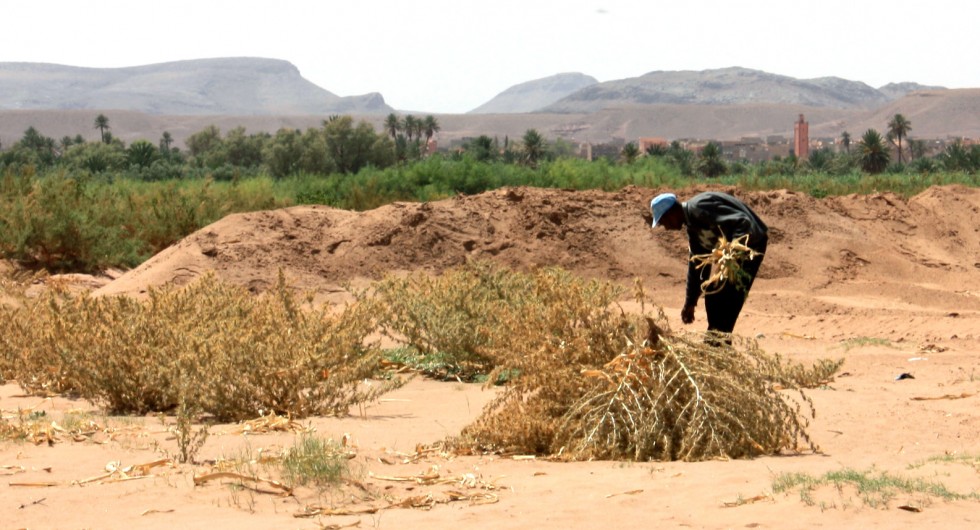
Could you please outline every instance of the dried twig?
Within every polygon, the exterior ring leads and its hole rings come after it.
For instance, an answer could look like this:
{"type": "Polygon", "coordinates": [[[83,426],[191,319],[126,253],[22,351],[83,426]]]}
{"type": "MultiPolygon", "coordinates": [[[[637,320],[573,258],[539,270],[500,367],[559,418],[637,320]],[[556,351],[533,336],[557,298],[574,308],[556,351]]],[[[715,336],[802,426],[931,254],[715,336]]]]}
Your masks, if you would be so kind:
{"type": "Polygon", "coordinates": [[[251,488],[255,491],[262,493],[270,493],[256,487],[259,485],[267,485],[274,489],[276,493],[283,495],[288,495],[292,494],[292,488],[275,480],[252,476],[234,472],[215,472],[206,474],[194,476],[194,482],[195,486],[199,486],[211,481],[226,478],[235,479],[247,483],[251,483],[255,485],[251,488]]]}

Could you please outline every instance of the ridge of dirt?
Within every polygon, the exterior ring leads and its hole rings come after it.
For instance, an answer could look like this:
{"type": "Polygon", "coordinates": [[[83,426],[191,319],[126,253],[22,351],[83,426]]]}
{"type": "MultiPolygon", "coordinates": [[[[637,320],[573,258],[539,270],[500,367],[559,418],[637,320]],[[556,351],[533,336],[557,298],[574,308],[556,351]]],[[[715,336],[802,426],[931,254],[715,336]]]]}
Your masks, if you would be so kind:
{"type": "MultiPolygon", "coordinates": [[[[486,259],[521,270],[554,265],[585,276],[626,282],[639,277],[663,304],[677,303],[685,282],[687,246],[684,234],[652,229],[641,219],[652,196],[664,190],[632,187],[613,192],[516,187],[427,203],[396,203],[361,213],[320,206],[304,206],[231,215],[198,231],[99,289],[96,294],[141,294],[150,286],[186,283],[208,271],[260,293],[275,283],[280,268],[291,285],[323,295],[342,293],[344,283],[381,278],[384,274],[418,270],[437,272],[472,259],[486,259]]],[[[713,188],[740,196],[767,222],[771,231],[770,247],[753,292],[783,293],[787,304],[802,296],[814,299],[790,306],[794,314],[818,311],[821,303],[841,305],[835,298],[863,294],[869,308],[928,302],[941,312],[980,312],[980,295],[975,287],[980,281],[980,227],[980,190],[961,186],[933,187],[907,200],[890,192],[819,199],[787,190],[747,192],[732,188],[713,188]]],[[[676,191],[682,200],[708,187],[676,191]]]]}

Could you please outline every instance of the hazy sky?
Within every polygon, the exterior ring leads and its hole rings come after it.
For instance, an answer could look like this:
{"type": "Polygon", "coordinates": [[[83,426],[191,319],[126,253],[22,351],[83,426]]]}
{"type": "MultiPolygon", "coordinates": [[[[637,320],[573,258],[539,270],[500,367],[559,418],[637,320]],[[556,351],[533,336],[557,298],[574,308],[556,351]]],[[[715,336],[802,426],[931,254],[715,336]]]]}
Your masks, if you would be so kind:
{"type": "Polygon", "coordinates": [[[975,58],[980,45],[980,3],[975,0],[673,0],[343,0],[158,0],[0,0],[0,62],[41,62],[90,67],[122,67],[190,59],[241,56],[276,58],[292,62],[308,80],[341,97],[379,91],[395,109],[439,113],[458,113],[472,110],[512,85],[565,72],[580,72],[604,81],[633,77],[655,70],[697,70],[738,66],[799,78],[834,76],[878,86],[893,82],[909,81],[952,88],[980,88],[980,69],[975,58]]]}

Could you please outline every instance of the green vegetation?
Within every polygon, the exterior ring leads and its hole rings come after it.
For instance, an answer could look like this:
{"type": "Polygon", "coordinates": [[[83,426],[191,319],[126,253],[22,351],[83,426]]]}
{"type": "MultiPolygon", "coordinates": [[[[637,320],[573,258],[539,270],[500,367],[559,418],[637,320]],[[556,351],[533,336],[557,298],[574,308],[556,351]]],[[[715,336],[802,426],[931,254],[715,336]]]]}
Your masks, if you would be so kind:
{"type": "Polygon", "coordinates": [[[887,138],[899,151],[899,162],[889,166],[891,148],[879,132],[869,129],[851,155],[850,134],[842,133],[844,152],[816,149],[805,163],[792,157],[753,164],[725,161],[720,145],[710,142],[696,154],[677,143],[652,146],[642,157],[634,144],[602,151],[593,162],[571,156],[573,148],[564,141],[549,142],[532,128],[517,142],[480,135],[453,152],[428,153],[429,140],[441,128],[435,118],[389,115],[381,132],[348,116],[332,116],[308,131],[281,129],[274,134],[251,133],[240,127],[224,133],[212,125],[188,137],[185,152],[174,146],[172,136],[165,131],[157,144],[140,139],[127,146],[112,136],[108,117],[100,114],[94,122],[101,141],[87,142],[79,135],[55,141],[30,126],[18,142],[0,153],[0,256],[40,270],[90,272],[112,267],[132,267],[194,231],[229,214],[299,204],[324,204],[338,208],[366,210],[396,201],[432,201],[460,194],[474,194],[506,186],[617,190],[628,185],[681,188],[705,181],[751,190],[784,188],[820,197],[845,194],[892,191],[908,197],[932,185],[957,184],[980,186],[980,146],[953,142],[935,157],[923,157],[924,144],[907,138],[912,125],[899,114],[890,123],[887,138]],[[902,159],[903,140],[907,140],[908,164],[902,159]]]}
{"type": "Polygon", "coordinates": [[[351,477],[349,462],[350,456],[338,442],[313,435],[303,435],[293,445],[285,451],[279,464],[282,475],[287,484],[293,487],[311,485],[321,488],[334,486],[351,477]]]}
{"type": "Polygon", "coordinates": [[[890,153],[881,136],[875,129],[869,129],[863,136],[859,144],[859,162],[862,170],[870,174],[877,174],[883,172],[887,167],[890,161],[890,153]]]}
{"type": "Polygon", "coordinates": [[[889,340],[884,338],[870,337],[852,337],[841,342],[841,347],[846,351],[855,348],[870,346],[880,346],[894,348],[894,344],[889,340]]]}
{"type": "Polygon", "coordinates": [[[233,212],[273,208],[288,204],[287,200],[277,197],[269,178],[219,185],[208,179],[186,179],[161,182],[145,182],[126,179],[111,181],[83,172],[70,172],[63,168],[54,168],[42,176],[35,176],[31,167],[17,169],[9,168],[0,175],[0,256],[18,261],[30,267],[58,271],[90,272],[111,267],[133,267],[192,232],[233,212]]]}
{"type": "Polygon", "coordinates": [[[819,477],[804,473],[782,473],[774,478],[772,488],[774,493],[784,493],[798,488],[801,500],[808,505],[819,505],[823,507],[837,507],[838,500],[846,506],[855,502],[853,494],[862,505],[874,508],[886,508],[901,495],[916,503],[928,502],[935,497],[948,501],[957,500],[980,500],[980,496],[977,492],[961,493],[950,490],[942,483],[924,479],[893,474],[886,471],[868,470],[860,471],[848,468],[830,471],[819,477]],[[829,487],[838,494],[837,500],[818,500],[818,490],[824,487],[829,487]]]}

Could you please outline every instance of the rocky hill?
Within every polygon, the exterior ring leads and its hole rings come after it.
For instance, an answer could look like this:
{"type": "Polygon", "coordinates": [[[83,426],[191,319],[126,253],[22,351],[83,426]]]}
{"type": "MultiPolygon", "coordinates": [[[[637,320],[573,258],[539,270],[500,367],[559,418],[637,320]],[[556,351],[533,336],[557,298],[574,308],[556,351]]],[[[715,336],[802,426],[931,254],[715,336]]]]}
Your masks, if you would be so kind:
{"type": "Polygon", "coordinates": [[[392,111],[380,94],[374,93],[360,96],[340,97],[303,78],[297,68],[287,61],[259,58],[220,58],[172,62],[124,68],[85,68],[52,64],[7,62],[0,63],[0,109],[23,110],[58,109],[107,109],[130,110],[159,115],[297,115],[343,113],[386,114],[392,111]]]}
{"type": "Polygon", "coordinates": [[[698,71],[654,71],[638,77],[599,83],[583,88],[552,104],[539,109],[543,112],[585,113],[629,105],[714,105],[781,104],[848,109],[870,109],[878,107],[915,90],[940,87],[926,87],[912,83],[890,84],[882,89],[876,89],[864,83],[831,77],[803,80],[740,67],[698,71]]]}
{"type": "Polygon", "coordinates": [[[502,92],[489,101],[471,111],[470,114],[493,113],[511,113],[532,112],[545,107],[561,99],[582,89],[599,83],[595,78],[581,73],[563,73],[552,76],[515,85],[502,92]]]}

